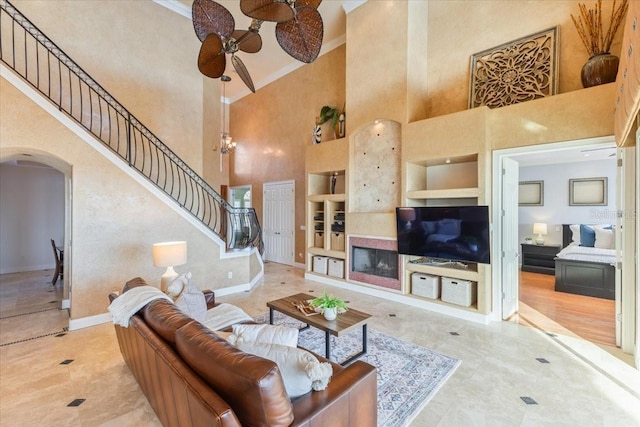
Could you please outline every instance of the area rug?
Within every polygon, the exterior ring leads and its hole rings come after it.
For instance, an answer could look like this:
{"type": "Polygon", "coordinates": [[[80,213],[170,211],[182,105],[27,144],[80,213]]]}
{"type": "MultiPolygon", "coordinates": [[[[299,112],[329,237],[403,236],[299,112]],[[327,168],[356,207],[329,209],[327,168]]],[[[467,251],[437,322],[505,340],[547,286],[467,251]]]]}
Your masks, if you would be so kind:
{"type": "MultiPolygon", "coordinates": [[[[440,354],[429,349],[390,336],[369,327],[367,331],[367,354],[359,358],[377,368],[378,396],[378,427],[396,427],[407,426],[410,422],[430,400],[460,364],[460,360],[440,354]]],[[[362,327],[340,337],[331,336],[331,360],[342,361],[362,350],[362,327]]],[[[324,332],[311,327],[300,331],[298,345],[324,356],[324,332]]],[[[274,311],[274,323],[297,328],[303,325],[294,319],[274,311]]],[[[268,312],[254,318],[258,323],[268,323],[268,312]]]]}

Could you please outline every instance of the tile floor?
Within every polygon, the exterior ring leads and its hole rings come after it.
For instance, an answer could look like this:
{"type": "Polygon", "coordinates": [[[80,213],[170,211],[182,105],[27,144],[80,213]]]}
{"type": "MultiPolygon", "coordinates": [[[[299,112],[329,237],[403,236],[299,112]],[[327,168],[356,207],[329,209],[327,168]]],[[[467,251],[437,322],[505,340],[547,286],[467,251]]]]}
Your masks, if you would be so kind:
{"type": "MultiPolygon", "coordinates": [[[[222,301],[236,304],[252,315],[267,312],[266,301],[299,292],[321,292],[325,289],[348,300],[354,308],[374,314],[370,327],[463,360],[461,366],[413,421],[412,426],[640,426],[640,373],[602,348],[568,335],[552,334],[514,322],[496,322],[485,326],[305,280],[302,269],[267,263],[264,280],[250,292],[218,298],[222,301]]],[[[0,426],[158,426],[159,422],[121,358],[112,325],[106,324],[74,331],[67,331],[66,310],[59,310],[60,293],[50,286],[50,271],[29,273],[29,279],[18,289],[15,275],[0,275],[0,426]]]]}

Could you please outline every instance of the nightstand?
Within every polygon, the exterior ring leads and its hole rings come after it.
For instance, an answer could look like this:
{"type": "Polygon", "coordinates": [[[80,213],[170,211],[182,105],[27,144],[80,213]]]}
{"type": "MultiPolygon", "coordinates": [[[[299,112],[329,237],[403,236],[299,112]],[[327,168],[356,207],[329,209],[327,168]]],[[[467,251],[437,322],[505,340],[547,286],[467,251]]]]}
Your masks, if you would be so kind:
{"type": "Polygon", "coordinates": [[[521,244],[522,250],[522,262],[521,271],[533,272],[538,273],[553,275],[555,274],[555,263],[554,259],[556,255],[561,249],[559,245],[545,245],[525,244],[521,244]]]}

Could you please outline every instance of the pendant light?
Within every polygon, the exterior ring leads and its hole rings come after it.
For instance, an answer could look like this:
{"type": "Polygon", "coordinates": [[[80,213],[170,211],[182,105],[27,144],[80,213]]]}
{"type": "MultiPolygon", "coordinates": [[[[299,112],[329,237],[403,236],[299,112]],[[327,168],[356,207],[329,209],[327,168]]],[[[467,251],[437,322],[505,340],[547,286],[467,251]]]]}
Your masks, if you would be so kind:
{"type": "Polygon", "coordinates": [[[223,83],[222,106],[222,129],[220,141],[220,150],[221,154],[228,154],[235,149],[236,142],[232,141],[232,137],[230,135],[227,131],[226,104],[226,82],[231,81],[230,77],[226,75],[222,75],[221,79],[223,83]]]}

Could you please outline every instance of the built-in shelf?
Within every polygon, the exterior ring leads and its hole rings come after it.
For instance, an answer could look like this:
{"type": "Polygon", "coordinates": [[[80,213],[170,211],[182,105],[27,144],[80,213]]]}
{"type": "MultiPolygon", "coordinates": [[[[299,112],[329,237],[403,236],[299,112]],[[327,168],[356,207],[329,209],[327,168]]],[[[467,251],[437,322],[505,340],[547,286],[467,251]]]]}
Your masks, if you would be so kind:
{"type": "Polygon", "coordinates": [[[437,190],[424,190],[406,191],[406,199],[439,199],[462,198],[477,198],[480,192],[478,188],[443,189],[437,190]]]}
{"type": "Polygon", "coordinates": [[[340,201],[344,202],[346,197],[344,193],[340,193],[342,194],[320,194],[312,195],[308,196],[308,201],[313,202],[320,202],[329,201],[340,202],[340,201]]]}
{"type": "Polygon", "coordinates": [[[346,255],[344,251],[340,251],[328,250],[320,248],[314,247],[310,247],[309,249],[308,247],[308,252],[313,255],[318,255],[333,258],[345,259],[346,255]]]}
{"type": "MultiPolygon", "coordinates": [[[[346,221],[346,190],[345,186],[346,178],[344,169],[335,170],[317,171],[307,174],[307,272],[314,271],[314,257],[326,257],[326,262],[335,264],[339,259],[342,266],[342,274],[344,278],[344,267],[346,256],[344,249],[345,236],[344,229],[346,221]]],[[[310,147],[314,149],[318,147],[310,147]]]]}
{"type": "MultiPolygon", "coordinates": [[[[447,206],[462,205],[469,206],[485,204],[484,196],[486,187],[485,170],[485,156],[477,152],[453,157],[412,159],[405,163],[404,187],[404,202],[406,206],[447,206]]],[[[468,269],[439,265],[411,263],[409,257],[404,257],[403,290],[407,297],[461,310],[485,315],[490,312],[491,299],[490,290],[488,286],[490,269],[481,264],[470,264],[468,269]],[[430,299],[411,294],[411,274],[415,272],[436,276],[475,282],[476,303],[470,307],[445,302],[438,299],[430,299]]]]}
{"type": "Polygon", "coordinates": [[[308,174],[308,196],[323,196],[325,195],[330,196],[342,194],[344,198],[345,188],[345,170],[337,170],[335,171],[330,171],[319,173],[308,174]]]}
{"type": "Polygon", "coordinates": [[[406,268],[410,273],[415,272],[419,272],[437,276],[441,276],[455,278],[477,282],[479,279],[478,271],[468,269],[456,268],[452,268],[434,265],[416,264],[417,263],[406,262],[406,268]]]}

